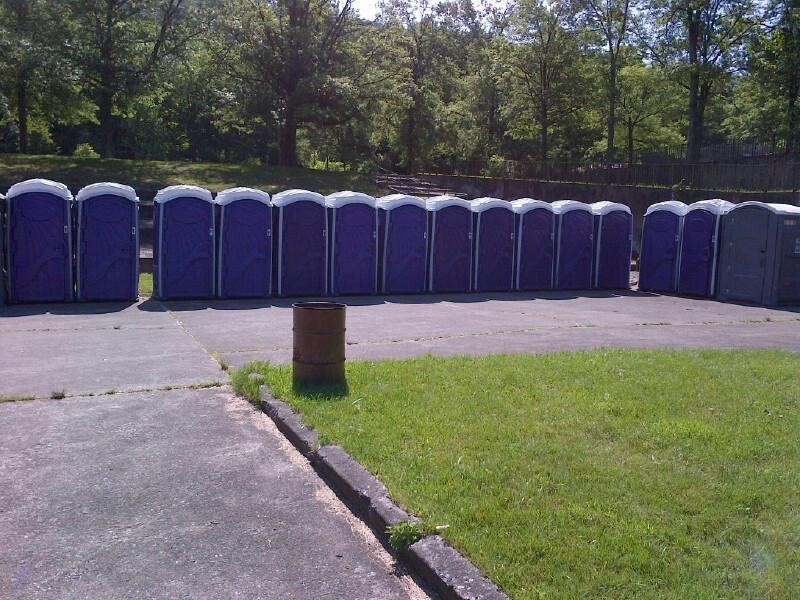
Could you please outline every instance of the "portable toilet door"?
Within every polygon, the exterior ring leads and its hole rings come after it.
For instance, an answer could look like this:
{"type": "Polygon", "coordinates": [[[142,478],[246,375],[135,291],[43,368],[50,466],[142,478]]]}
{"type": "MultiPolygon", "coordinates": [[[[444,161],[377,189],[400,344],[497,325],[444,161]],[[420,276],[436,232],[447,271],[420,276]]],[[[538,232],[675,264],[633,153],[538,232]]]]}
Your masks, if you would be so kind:
{"type": "Polygon", "coordinates": [[[5,256],[5,196],[0,193],[0,307],[6,304],[6,279],[5,256]]]}
{"type": "Polygon", "coordinates": [[[495,198],[480,198],[472,201],[474,241],[474,270],[473,291],[484,292],[512,291],[514,286],[515,215],[509,202],[495,198]]]}
{"type": "Polygon", "coordinates": [[[623,204],[603,201],[591,204],[594,221],[594,246],[593,287],[597,289],[613,290],[618,289],[628,289],[630,285],[630,280],[633,228],[633,218],[630,208],[623,204]]]}
{"type": "Polygon", "coordinates": [[[469,292],[471,288],[472,274],[472,216],[470,202],[461,198],[449,196],[439,196],[427,199],[427,209],[429,213],[431,236],[429,262],[429,290],[434,293],[469,292]]]}
{"type": "Polygon", "coordinates": [[[428,287],[426,282],[428,254],[428,214],[426,208],[426,201],[418,197],[399,194],[394,194],[377,199],[379,223],[379,253],[381,288],[381,293],[392,294],[424,293],[428,287]]]}
{"type": "Polygon", "coordinates": [[[552,207],[556,222],[556,236],[555,285],[556,289],[565,290],[589,290],[592,286],[593,242],[593,217],[591,207],[581,202],[566,200],[553,202],[552,207]]]}
{"type": "Polygon", "coordinates": [[[96,183],[83,188],[76,194],[77,214],[76,276],[77,300],[83,301],[134,300],[138,298],[139,257],[138,198],[135,191],[129,186],[113,183],[96,183]]]}
{"type": "Polygon", "coordinates": [[[715,199],[696,202],[688,206],[683,221],[680,249],[679,271],[676,291],[681,294],[704,297],[714,296],[718,254],[718,243],[721,217],[735,205],[723,200],[715,199]]]}
{"type": "Polygon", "coordinates": [[[217,296],[224,298],[244,298],[269,297],[272,293],[272,232],[273,224],[271,203],[269,194],[260,190],[242,187],[221,190],[216,196],[215,203],[219,207],[218,216],[218,225],[217,296]]]}
{"type": "Polygon", "coordinates": [[[377,293],[378,256],[377,233],[378,219],[375,198],[366,194],[350,191],[342,191],[327,196],[325,200],[327,209],[330,235],[329,261],[330,265],[329,287],[331,295],[363,295],[377,293]]]}
{"type": "Polygon", "coordinates": [[[642,235],[639,270],[639,290],[655,292],[675,292],[677,286],[676,281],[680,258],[679,251],[683,220],[687,207],[684,203],[676,201],[667,201],[650,205],[645,214],[642,235]]]}
{"type": "Polygon", "coordinates": [[[523,198],[510,202],[516,217],[516,249],[515,288],[519,290],[545,290],[553,288],[555,230],[555,221],[551,204],[538,200],[523,198]]]}
{"type": "Polygon", "coordinates": [[[153,257],[154,292],[157,297],[165,299],[198,298],[209,298],[214,296],[215,273],[215,220],[213,199],[210,191],[196,186],[178,185],[159,190],[154,201],[154,240],[153,257]]]}
{"type": "Polygon", "coordinates": [[[327,294],[328,250],[325,199],[321,194],[305,190],[292,189],[275,194],[272,199],[277,235],[277,290],[279,296],[321,296],[327,294]]]}
{"type": "Polygon", "coordinates": [[[7,216],[7,235],[8,293],[9,303],[42,302],[65,302],[73,300],[71,193],[63,184],[43,179],[32,179],[11,186],[6,196],[7,216]]]}
{"type": "Polygon", "coordinates": [[[745,301],[768,305],[800,304],[800,207],[780,204],[766,204],[758,202],[746,202],[735,206],[722,217],[721,247],[719,263],[719,299],[745,301]]]}

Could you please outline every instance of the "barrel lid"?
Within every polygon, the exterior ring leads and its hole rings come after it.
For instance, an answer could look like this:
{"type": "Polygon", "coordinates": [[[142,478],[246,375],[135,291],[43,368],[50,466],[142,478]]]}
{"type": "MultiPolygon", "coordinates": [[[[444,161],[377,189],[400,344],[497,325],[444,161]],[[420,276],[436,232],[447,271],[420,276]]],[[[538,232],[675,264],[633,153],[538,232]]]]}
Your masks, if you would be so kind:
{"type": "Polygon", "coordinates": [[[109,195],[118,196],[133,202],[138,202],[139,200],[134,189],[129,186],[117,183],[109,182],[101,182],[88,185],[80,189],[76,195],[75,200],[81,202],[93,197],[104,195],[109,195]]]}
{"type": "Polygon", "coordinates": [[[73,197],[67,186],[61,183],[46,179],[36,178],[23,181],[15,184],[10,187],[6,195],[9,200],[16,196],[28,193],[48,193],[64,199],[64,200],[71,201],[73,197]]]}
{"type": "Polygon", "coordinates": [[[606,201],[591,203],[591,209],[594,215],[604,215],[613,212],[624,212],[628,214],[632,214],[631,210],[628,206],[621,203],[606,201]]]}
{"type": "Polygon", "coordinates": [[[552,203],[552,209],[555,214],[561,214],[574,211],[580,211],[591,212],[592,210],[590,206],[582,202],[571,200],[560,200],[552,203]]]}
{"type": "Polygon", "coordinates": [[[438,211],[448,207],[455,206],[461,207],[467,209],[471,209],[471,203],[467,200],[459,197],[442,195],[444,196],[436,196],[428,198],[426,204],[427,211],[438,211]]]}
{"type": "Polygon", "coordinates": [[[304,201],[308,201],[316,203],[322,206],[325,204],[325,199],[323,195],[318,193],[302,189],[288,189],[273,195],[272,200],[273,206],[282,207],[297,202],[304,201]]]}
{"type": "Polygon", "coordinates": [[[499,208],[511,211],[512,209],[509,202],[498,198],[483,197],[475,199],[471,202],[471,210],[474,212],[483,212],[495,208],[499,208]]]}
{"type": "Polygon", "coordinates": [[[245,187],[235,187],[223,190],[218,193],[215,198],[215,203],[222,205],[226,205],[241,200],[253,200],[270,206],[270,197],[268,193],[257,189],[245,187]]]}
{"type": "Polygon", "coordinates": [[[695,210],[704,210],[716,215],[721,215],[726,213],[735,206],[733,203],[720,199],[711,199],[707,200],[698,201],[688,205],[687,212],[695,210]]]}
{"type": "Polygon", "coordinates": [[[159,204],[171,201],[180,198],[194,198],[211,203],[213,200],[211,192],[204,188],[192,185],[176,185],[169,186],[158,191],[155,197],[154,202],[159,204]]]}
{"type": "Polygon", "coordinates": [[[729,212],[733,212],[745,207],[752,206],[759,207],[779,215],[792,215],[792,216],[800,214],[800,207],[786,204],[774,203],[765,203],[754,201],[749,201],[743,203],[737,204],[732,207],[729,212]]]}
{"type": "Polygon", "coordinates": [[[337,208],[349,204],[365,204],[374,208],[376,205],[376,200],[374,197],[364,193],[356,192],[347,190],[334,193],[325,197],[325,203],[328,208],[337,208]]]}
{"type": "Polygon", "coordinates": [[[510,204],[515,213],[522,214],[537,209],[544,209],[552,213],[552,208],[551,204],[540,200],[529,198],[522,198],[512,201],[510,204]]]}
{"type": "Polygon", "coordinates": [[[654,212],[664,211],[673,213],[682,217],[686,213],[688,208],[686,204],[682,202],[670,200],[653,204],[648,207],[645,213],[646,216],[654,212]]]}
{"type": "Polygon", "coordinates": [[[378,208],[385,210],[390,210],[397,207],[405,205],[413,205],[422,208],[426,208],[426,201],[420,197],[403,194],[391,194],[377,199],[376,204],[378,208]]]}

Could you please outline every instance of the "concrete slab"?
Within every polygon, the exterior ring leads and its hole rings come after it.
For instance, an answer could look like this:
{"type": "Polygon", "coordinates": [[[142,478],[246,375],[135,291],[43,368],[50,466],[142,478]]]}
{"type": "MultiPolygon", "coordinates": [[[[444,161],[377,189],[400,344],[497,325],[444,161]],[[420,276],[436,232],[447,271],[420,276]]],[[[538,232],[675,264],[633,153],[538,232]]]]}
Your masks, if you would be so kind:
{"type": "Polygon", "coordinates": [[[0,396],[26,396],[49,397],[54,391],[74,395],[185,386],[213,382],[228,382],[228,377],[217,362],[198,344],[162,306],[149,303],[141,303],[112,312],[113,304],[31,306],[0,308],[0,396]]]}
{"type": "Polygon", "coordinates": [[[366,527],[354,518],[275,429],[268,417],[234,396],[228,387],[211,390],[181,390],[0,404],[0,596],[4,598],[133,598],[156,597],[213,598],[421,598],[428,597],[394,564],[366,527]]]}

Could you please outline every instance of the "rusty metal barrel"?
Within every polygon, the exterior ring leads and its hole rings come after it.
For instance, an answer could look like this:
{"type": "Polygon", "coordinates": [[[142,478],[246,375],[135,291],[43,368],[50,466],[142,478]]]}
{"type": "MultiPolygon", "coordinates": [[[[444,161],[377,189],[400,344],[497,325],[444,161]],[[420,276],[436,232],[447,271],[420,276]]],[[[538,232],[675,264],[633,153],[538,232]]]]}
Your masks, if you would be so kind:
{"type": "Polygon", "coordinates": [[[345,313],[346,305],[333,302],[299,302],[293,304],[293,381],[295,385],[306,385],[317,386],[346,384],[345,367],[345,313]]]}

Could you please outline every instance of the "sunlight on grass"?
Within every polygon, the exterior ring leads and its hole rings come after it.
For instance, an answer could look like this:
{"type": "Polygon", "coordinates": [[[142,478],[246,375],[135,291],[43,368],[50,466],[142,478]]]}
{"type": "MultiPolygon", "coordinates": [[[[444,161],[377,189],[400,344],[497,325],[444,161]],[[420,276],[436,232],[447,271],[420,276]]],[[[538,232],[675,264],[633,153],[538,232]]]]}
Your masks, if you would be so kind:
{"type": "Polygon", "coordinates": [[[141,272],[139,278],[139,294],[142,296],[151,296],[153,293],[153,273],[147,273],[141,272]]]}
{"type": "Polygon", "coordinates": [[[237,391],[256,398],[258,381],[248,374],[261,371],[275,395],[291,403],[325,440],[339,442],[387,485],[397,501],[432,526],[449,525],[443,534],[514,598],[558,597],[677,598],[744,597],[791,598],[800,586],[800,410],[800,357],[776,351],[608,351],[575,353],[348,363],[349,395],[340,398],[299,396],[291,391],[291,368],[252,364],[233,375],[237,391]]]}

